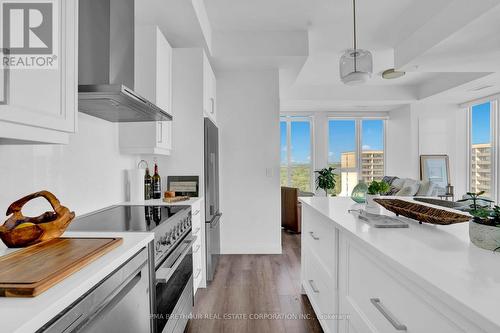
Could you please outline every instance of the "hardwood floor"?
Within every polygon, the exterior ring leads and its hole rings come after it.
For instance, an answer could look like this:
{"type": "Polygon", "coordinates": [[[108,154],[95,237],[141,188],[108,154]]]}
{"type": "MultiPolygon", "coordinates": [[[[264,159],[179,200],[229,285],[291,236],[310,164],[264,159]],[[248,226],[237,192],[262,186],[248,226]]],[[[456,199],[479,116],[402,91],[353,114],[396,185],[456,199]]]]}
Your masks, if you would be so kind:
{"type": "Polygon", "coordinates": [[[194,318],[189,321],[185,333],[217,333],[221,332],[252,333],[286,333],[323,332],[315,316],[307,297],[301,294],[300,277],[300,235],[295,235],[282,231],[283,255],[227,255],[221,256],[215,278],[207,289],[199,289],[196,296],[196,302],[193,314],[194,318]]]}

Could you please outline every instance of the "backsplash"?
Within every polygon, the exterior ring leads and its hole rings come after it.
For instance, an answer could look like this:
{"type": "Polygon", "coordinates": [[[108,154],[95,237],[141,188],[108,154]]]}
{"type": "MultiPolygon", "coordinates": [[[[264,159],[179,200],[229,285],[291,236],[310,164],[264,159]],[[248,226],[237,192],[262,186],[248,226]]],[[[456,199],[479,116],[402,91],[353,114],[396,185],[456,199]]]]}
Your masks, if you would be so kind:
{"type": "MultiPolygon", "coordinates": [[[[78,132],[71,136],[69,145],[0,145],[0,211],[3,215],[10,203],[27,194],[44,189],[51,191],[59,198],[62,204],[75,211],[79,215],[126,200],[126,170],[134,167],[138,161],[137,157],[120,154],[118,142],[118,125],[80,113],[78,121],[78,132]]],[[[37,214],[50,208],[43,198],[31,202],[23,211],[27,214],[37,214]]],[[[0,216],[0,223],[5,219],[0,216]]]]}

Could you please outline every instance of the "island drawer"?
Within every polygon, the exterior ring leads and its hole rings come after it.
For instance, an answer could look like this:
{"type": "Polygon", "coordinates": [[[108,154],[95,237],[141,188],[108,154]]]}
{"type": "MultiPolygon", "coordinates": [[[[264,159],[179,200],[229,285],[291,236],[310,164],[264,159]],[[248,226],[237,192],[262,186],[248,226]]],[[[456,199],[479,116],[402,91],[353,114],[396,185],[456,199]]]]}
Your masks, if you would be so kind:
{"type": "Polygon", "coordinates": [[[304,272],[302,284],[315,311],[325,331],[336,332],[334,319],[333,317],[336,313],[336,305],[335,301],[336,297],[336,293],[334,283],[335,281],[333,276],[328,272],[324,266],[313,252],[306,249],[304,254],[305,262],[304,272]]]}
{"type": "Polygon", "coordinates": [[[431,332],[450,333],[469,332],[458,324],[456,318],[451,319],[444,313],[450,313],[429,297],[424,297],[425,292],[390,269],[388,265],[374,257],[367,249],[348,239],[343,239],[341,243],[340,278],[340,306],[341,312],[350,314],[349,320],[345,322],[346,326],[344,332],[401,332],[424,333],[431,332]]]}
{"type": "Polygon", "coordinates": [[[317,212],[310,209],[306,209],[302,211],[304,215],[302,229],[302,236],[303,246],[311,250],[316,255],[326,268],[331,275],[335,273],[335,255],[336,251],[335,238],[335,228],[333,223],[317,212]]]}

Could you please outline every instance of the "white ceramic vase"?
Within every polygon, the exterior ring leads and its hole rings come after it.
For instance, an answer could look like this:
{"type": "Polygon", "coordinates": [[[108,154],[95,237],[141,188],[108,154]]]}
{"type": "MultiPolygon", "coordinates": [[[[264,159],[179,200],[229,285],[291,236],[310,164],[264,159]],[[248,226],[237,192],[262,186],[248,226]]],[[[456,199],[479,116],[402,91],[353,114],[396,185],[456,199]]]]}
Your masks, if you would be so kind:
{"type": "Polygon", "coordinates": [[[469,223],[469,233],[470,239],[472,243],[481,248],[492,251],[496,250],[500,250],[500,227],[485,225],[477,223],[472,220],[469,223]]]}

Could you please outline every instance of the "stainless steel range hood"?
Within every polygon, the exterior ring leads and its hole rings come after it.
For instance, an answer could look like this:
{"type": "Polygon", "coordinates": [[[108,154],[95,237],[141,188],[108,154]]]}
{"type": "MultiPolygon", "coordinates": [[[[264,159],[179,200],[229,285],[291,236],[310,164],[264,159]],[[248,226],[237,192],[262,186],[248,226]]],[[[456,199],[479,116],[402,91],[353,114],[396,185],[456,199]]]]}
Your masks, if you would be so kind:
{"type": "Polygon", "coordinates": [[[79,96],[79,111],[113,122],[136,122],[172,120],[172,116],[167,112],[134,91],[134,0],[79,0],[79,84],[78,88],[79,96]]]}

